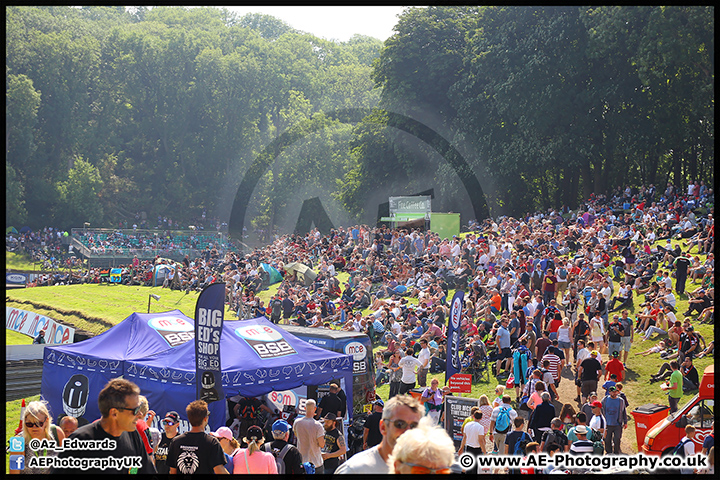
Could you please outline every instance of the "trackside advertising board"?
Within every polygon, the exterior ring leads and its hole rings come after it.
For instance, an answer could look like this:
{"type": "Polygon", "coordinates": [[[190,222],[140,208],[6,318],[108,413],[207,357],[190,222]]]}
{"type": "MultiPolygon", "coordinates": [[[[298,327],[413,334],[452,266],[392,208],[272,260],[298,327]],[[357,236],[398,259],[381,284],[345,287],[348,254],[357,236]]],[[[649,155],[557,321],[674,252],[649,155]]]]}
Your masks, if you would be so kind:
{"type": "Polygon", "coordinates": [[[445,396],[445,428],[447,432],[453,440],[456,450],[459,449],[463,437],[462,430],[462,425],[465,419],[470,416],[470,411],[472,407],[478,405],[478,399],[452,396],[445,396]]]}
{"type": "Polygon", "coordinates": [[[40,330],[45,330],[45,340],[47,344],[63,344],[72,343],[74,340],[75,329],[61,324],[50,318],[39,314],[15,308],[6,307],[6,328],[29,336],[33,338],[37,336],[40,330]]]}

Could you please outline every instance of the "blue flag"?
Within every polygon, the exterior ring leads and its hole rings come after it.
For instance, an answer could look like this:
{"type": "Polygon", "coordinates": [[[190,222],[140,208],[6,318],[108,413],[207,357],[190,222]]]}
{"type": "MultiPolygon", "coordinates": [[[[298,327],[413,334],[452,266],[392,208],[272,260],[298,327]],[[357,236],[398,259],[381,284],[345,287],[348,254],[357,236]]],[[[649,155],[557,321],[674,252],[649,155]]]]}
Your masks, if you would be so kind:
{"type": "Polygon", "coordinates": [[[448,347],[448,355],[446,363],[446,384],[451,376],[460,372],[461,368],[459,352],[460,348],[461,332],[460,326],[464,295],[464,291],[457,290],[452,299],[447,333],[448,347]]]}
{"type": "Polygon", "coordinates": [[[203,289],[199,296],[196,304],[195,319],[195,340],[197,399],[210,403],[224,398],[221,377],[220,348],[220,340],[223,328],[225,297],[225,283],[213,283],[203,289]]]}

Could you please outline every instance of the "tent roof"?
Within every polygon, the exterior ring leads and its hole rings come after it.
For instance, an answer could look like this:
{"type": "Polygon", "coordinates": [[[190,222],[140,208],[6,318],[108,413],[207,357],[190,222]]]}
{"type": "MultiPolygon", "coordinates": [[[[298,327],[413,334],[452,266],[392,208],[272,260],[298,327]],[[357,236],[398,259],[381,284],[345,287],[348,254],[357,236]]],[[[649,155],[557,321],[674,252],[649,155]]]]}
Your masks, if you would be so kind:
{"type": "Polygon", "coordinates": [[[45,355],[46,359],[51,352],[63,353],[67,356],[89,357],[107,360],[117,360],[136,359],[160,353],[179,345],[194,337],[194,320],[186,316],[179,309],[166,312],[149,314],[139,313],[134,313],[118,324],[98,336],[76,343],[58,346],[47,347],[45,355]]]}
{"type": "MultiPolygon", "coordinates": [[[[220,349],[223,386],[227,394],[241,390],[244,395],[257,396],[274,390],[279,391],[294,388],[301,385],[316,385],[344,375],[352,375],[353,364],[351,356],[330,351],[310,344],[290,334],[264,317],[235,321],[224,320],[220,349]],[[289,345],[288,354],[275,356],[269,354],[262,359],[258,351],[273,351],[275,342],[283,340],[289,345]],[[262,345],[257,350],[252,344],[262,345]]],[[[188,342],[175,348],[144,358],[128,361],[126,370],[127,378],[138,376],[159,381],[163,380],[181,384],[194,382],[194,375],[196,371],[194,342],[188,342]]]]}

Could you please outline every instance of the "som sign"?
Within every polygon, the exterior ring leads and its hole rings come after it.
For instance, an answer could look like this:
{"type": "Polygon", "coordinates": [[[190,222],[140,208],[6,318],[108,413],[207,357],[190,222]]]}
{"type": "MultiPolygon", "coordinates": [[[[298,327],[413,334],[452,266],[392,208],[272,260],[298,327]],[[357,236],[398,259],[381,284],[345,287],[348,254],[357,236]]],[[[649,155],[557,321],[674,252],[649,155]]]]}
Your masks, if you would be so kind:
{"type": "Polygon", "coordinates": [[[281,333],[270,326],[262,325],[250,325],[248,326],[240,327],[235,330],[236,335],[240,337],[253,348],[260,358],[266,359],[279,357],[296,354],[296,350],[283,338],[281,333]]]}

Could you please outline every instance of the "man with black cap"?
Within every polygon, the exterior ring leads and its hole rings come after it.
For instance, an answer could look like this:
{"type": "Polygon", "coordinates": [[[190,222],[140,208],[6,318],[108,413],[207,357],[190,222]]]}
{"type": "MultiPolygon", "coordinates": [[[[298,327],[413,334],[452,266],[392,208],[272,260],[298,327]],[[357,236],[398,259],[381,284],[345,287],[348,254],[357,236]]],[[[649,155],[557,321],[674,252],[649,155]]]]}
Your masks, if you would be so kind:
{"type": "Polygon", "coordinates": [[[169,474],[169,468],[166,463],[169,446],[172,441],[178,434],[178,428],[180,419],[179,414],[175,411],[168,411],[162,421],[163,432],[156,448],[153,456],[157,472],[161,474],[169,474]]]}
{"type": "Polygon", "coordinates": [[[331,413],[327,413],[324,417],[325,440],[325,444],[322,450],[323,465],[325,474],[333,474],[339,465],[339,458],[347,452],[346,443],[343,434],[338,430],[337,425],[338,420],[335,414],[331,413]]]}
{"type": "Polygon", "coordinates": [[[611,386],[608,390],[609,396],[604,397],[602,401],[602,411],[607,423],[605,435],[605,453],[613,453],[616,455],[620,453],[620,446],[623,430],[627,428],[628,424],[625,401],[619,397],[619,392],[615,386],[611,386]]]}
{"type": "MultiPolygon", "coordinates": [[[[263,449],[267,452],[273,453],[273,455],[284,463],[284,474],[293,475],[297,475],[305,473],[302,467],[303,460],[300,451],[293,445],[288,443],[291,427],[288,422],[282,419],[277,419],[272,426],[272,431],[273,441],[264,444],[263,449]]],[[[281,473],[279,468],[278,473],[281,473]]]]}
{"type": "Polygon", "coordinates": [[[367,450],[368,448],[373,447],[381,442],[382,438],[379,425],[384,407],[384,402],[378,398],[372,402],[373,406],[373,412],[367,417],[364,425],[363,438],[363,450],[367,450]]]}

